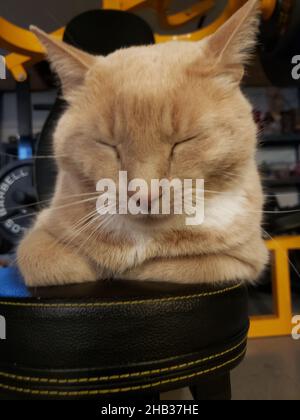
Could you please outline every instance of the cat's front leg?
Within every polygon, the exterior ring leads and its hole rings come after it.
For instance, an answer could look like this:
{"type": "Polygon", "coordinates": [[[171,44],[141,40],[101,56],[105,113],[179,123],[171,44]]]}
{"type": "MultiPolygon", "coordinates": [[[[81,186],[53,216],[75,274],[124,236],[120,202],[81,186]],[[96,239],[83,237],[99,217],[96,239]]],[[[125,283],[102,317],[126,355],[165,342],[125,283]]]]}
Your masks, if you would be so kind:
{"type": "Polygon", "coordinates": [[[28,287],[39,287],[90,282],[98,279],[101,275],[94,265],[86,258],[78,254],[71,248],[57,241],[57,239],[41,227],[37,227],[27,234],[19,246],[17,253],[17,257],[18,265],[28,287]]]}
{"type": "Polygon", "coordinates": [[[130,280],[135,280],[177,283],[184,283],[188,284],[195,283],[212,283],[236,281],[242,280],[250,282],[255,281],[261,270],[261,266],[256,266],[244,261],[225,255],[204,255],[196,257],[164,258],[159,258],[151,260],[136,268],[123,274],[120,278],[130,280]]]}

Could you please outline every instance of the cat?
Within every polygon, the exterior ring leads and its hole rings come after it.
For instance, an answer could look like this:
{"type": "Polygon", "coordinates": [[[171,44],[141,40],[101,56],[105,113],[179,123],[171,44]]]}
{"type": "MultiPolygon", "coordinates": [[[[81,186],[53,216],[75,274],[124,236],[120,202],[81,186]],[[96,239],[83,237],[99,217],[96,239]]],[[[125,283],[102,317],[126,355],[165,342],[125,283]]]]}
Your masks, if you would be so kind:
{"type": "Polygon", "coordinates": [[[257,128],[253,120],[252,107],[240,89],[245,67],[255,46],[259,19],[258,0],[250,0],[212,35],[199,42],[173,42],[150,46],[122,49],[106,57],[95,57],[51,37],[36,27],[30,27],[45,48],[54,70],[60,78],[64,97],[69,105],[57,125],[54,136],[54,150],[59,171],[55,193],[49,207],[43,210],[18,247],[18,264],[28,286],[47,286],[89,282],[112,278],[146,281],[161,281],[179,283],[217,283],[233,281],[255,282],[268,262],[268,252],[262,238],[262,211],[264,199],[259,173],[255,159],[257,144],[257,128]],[[141,178],[150,183],[151,179],[205,179],[205,220],[200,226],[186,226],[184,215],[152,216],[115,215],[95,216],[96,185],[99,180],[105,178],[118,182],[119,171],[127,171],[129,179],[141,178]]]}

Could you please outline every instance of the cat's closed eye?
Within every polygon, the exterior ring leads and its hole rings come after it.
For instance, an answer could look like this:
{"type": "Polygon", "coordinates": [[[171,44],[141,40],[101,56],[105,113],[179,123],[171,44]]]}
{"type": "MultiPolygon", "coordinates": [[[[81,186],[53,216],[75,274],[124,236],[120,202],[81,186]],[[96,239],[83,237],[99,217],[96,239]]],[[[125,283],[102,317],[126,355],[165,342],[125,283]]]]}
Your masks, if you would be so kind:
{"type": "Polygon", "coordinates": [[[107,143],[102,140],[98,140],[97,143],[100,147],[114,152],[117,158],[120,159],[119,151],[118,150],[116,146],[112,145],[107,143]]]}
{"type": "Polygon", "coordinates": [[[191,144],[199,139],[199,136],[195,136],[176,142],[173,146],[171,151],[171,155],[172,157],[175,152],[175,151],[187,144],[191,144]]]}

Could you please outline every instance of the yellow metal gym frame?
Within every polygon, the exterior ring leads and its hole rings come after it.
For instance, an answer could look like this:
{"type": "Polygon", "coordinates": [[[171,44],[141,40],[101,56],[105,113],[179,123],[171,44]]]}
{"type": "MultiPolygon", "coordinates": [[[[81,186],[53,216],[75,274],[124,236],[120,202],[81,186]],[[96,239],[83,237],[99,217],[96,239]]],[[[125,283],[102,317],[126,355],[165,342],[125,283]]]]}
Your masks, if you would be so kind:
{"type": "MultiPolygon", "coordinates": [[[[254,338],[290,335],[292,330],[292,305],[290,281],[290,274],[289,251],[294,250],[300,250],[300,236],[293,237],[279,237],[267,242],[267,246],[273,255],[273,285],[274,315],[255,317],[251,319],[250,337],[254,338]]],[[[6,64],[16,81],[24,81],[27,77],[27,68],[40,61],[44,58],[45,52],[35,35],[29,31],[21,28],[0,17],[0,47],[10,52],[6,57],[6,64]]],[[[216,4],[217,0],[200,0],[191,7],[174,14],[168,13],[172,0],[103,0],[103,8],[127,11],[134,11],[146,7],[154,9],[158,15],[161,26],[165,28],[174,28],[182,26],[194,19],[204,17],[216,4]]],[[[216,20],[209,25],[194,32],[178,35],[169,35],[155,34],[156,43],[166,42],[171,40],[198,41],[213,33],[248,0],[228,0],[226,7],[216,20]]],[[[268,20],[272,16],[277,0],[261,0],[261,6],[264,20],[268,20]]],[[[51,34],[58,39],[63,39],[64,28],[60,28],[51,34]]]]}
{"type": "MultiPolygon", "coordinates": [[[[27,73],[26,69],[43,59],[45,51],[33,33],[28,30],[19,27],[0,16],[0,47],[11,52],[6,58],[6,64],[16,81],[24,81],[27,77],[27,73]]],[[[216,4],[217,0],[200,0],[191,7],[175,14],[167,13],[173,0],[103,0],[103,8],[127,11],[132,11],[146,7],[156,10],[161,25],[166,28],[174,28],[179,27],[198,17],[199,19],[212,9],[216,4]]],[[[180,35],[167,35],[155,34],[156,42],[158,43],[173,40],[198,41],[213,33],[218,28],[248,0],[229,0],[224,10],[214,22],[207,26],[194,32],[180,35]]],[[[275,8],[277,0],[261,0],[261,5],[264,18],[267,19],[271,16],[275,8]]],[[[51,34],[61,40],[64,33],[64,28],[60,28],[51,34]]]]}
{"type": "Polygon", "coordinates": [[[254,317],[251,320],[251,325],[249,337],[254,338],[270,337],[291,335],[292,329],[293,328],[292,321],[293,316],[291,290],[290,274],[290,270],[294,269],[291,265],[289,255],[292,250],[300,250],[300,236],[284,236],[282,237],[277,237],[267,242],[268,249],[270,250],[272,257],[273,279],[273,314],[264,316],[254,317]]]}

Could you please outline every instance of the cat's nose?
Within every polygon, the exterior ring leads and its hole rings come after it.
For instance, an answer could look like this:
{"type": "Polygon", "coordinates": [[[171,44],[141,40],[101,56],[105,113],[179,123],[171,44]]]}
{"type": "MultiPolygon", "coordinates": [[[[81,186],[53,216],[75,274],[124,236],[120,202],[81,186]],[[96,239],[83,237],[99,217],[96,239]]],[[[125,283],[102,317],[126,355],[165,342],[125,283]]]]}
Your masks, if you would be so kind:
{"type": "MultiPolygon", "coordinates": [[[[140,194],[140,198],[137,202],[137,205],[141,207],[142,209],[150,211],[152,207],[161,197],[162,196],[158,193],[149,193],[144,195],[140,194]]],[[[135,192],[129,192],[128,195],[129,198],[136,194],[135,192]]]]}

